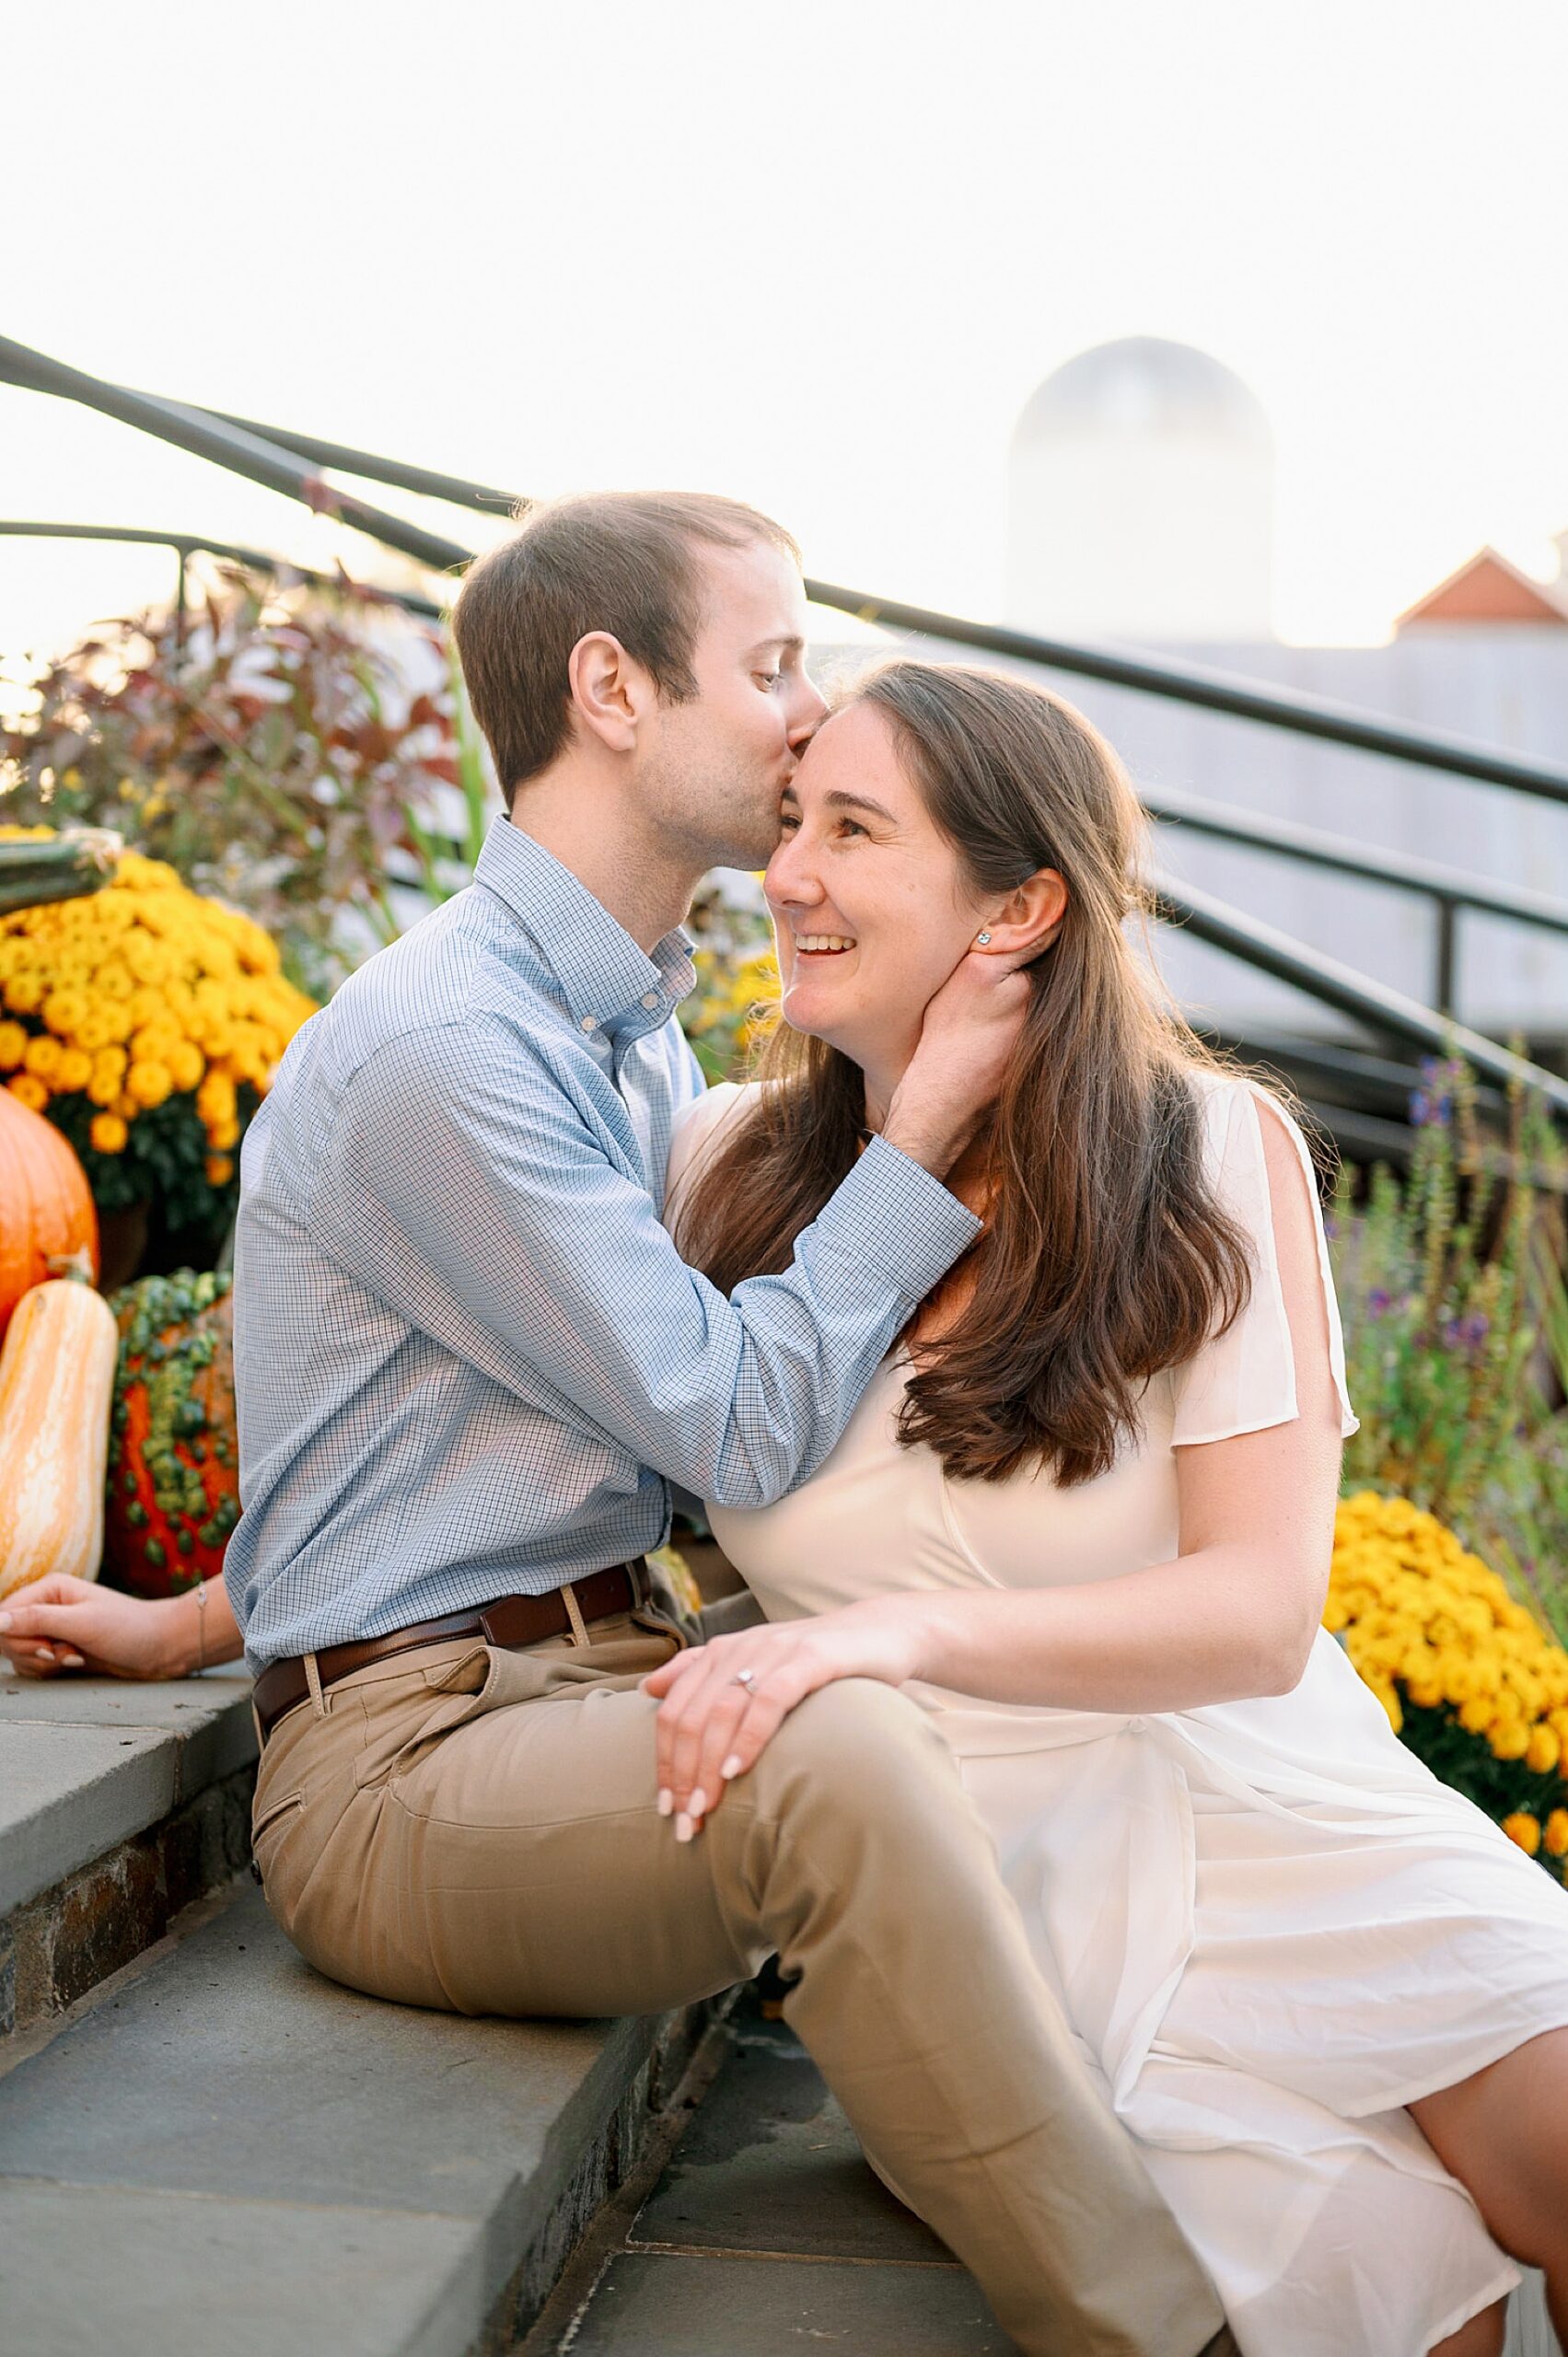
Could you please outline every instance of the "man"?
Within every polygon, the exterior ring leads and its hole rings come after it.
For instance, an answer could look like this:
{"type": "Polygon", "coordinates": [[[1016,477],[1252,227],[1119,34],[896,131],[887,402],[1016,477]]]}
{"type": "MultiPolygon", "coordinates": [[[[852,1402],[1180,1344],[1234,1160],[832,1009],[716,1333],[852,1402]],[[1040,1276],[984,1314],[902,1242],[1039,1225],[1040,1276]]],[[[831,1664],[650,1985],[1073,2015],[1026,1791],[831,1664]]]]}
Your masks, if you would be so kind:
{"type": "Polygon", "coordinates": [[[459,652],[505,797],[468,890],[367,964],[299,1034],[247,1140],[235,1273],[243,1513],[225,1579],[253,1670],[262,1749],[253,1830],[270,1905],[308,1958],[356,1988],[476,2013],[598,2014],[661,2009],[727,1985],[776,1950],[794,1983],[785,2009],[881,2169],[973,2270],[1023,2350],[1190,2357],[1216,2333],[1219,2308],[1118,2125],[1095,2094],[1041,1982],[947,1748],[902,1694],[856,1679],[808,1697],[692,1842],[657,1814],[652,1702],[638,1681],[684,1641],[649,1594],[642,1555],[667,1533],[669,1481],[741,1506],[769,1504],[819,1464],[913,1306],[972,1242],[977,1224],[941,1183],[994,1090],[1018,1019],[1023,983],[962,970],[938,997],[885,1125],[779,1276],[750,1281],[727,1299],[680,1262],[657,1217],[672,1120],[703,1084],[671,1015],[693,978],[679,921],[709,866],[761,864],[774,844],[779,795],[824,707],[804,669],[805,600],[795,545],[766,518],[724,500],[612,495],[546,506],[470,571],[455,616],[459,652]]]}

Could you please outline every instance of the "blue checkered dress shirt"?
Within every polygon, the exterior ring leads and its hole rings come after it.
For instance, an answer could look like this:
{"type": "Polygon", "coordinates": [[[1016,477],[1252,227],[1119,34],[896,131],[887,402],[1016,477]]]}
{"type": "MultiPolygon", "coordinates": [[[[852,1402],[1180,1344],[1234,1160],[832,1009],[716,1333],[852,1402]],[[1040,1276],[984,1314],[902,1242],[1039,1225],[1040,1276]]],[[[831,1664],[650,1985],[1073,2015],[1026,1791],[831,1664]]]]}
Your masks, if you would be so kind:
{"type": "Polygon", "coordinates": [[[648,958],[572,874],[505,818],[496,819],[468,888],[355,973],[295,1038],[244,1143],[235,1273],[235,1334],[242,1515],[227,1547],[225,1578],[253,1672],[273,1658],[375,1636],[514,1591],[540,1592],[661,1544],[669,1526],[668,1481],[736,1508],[771,1504],[820,1464],[911,1308],[973,1240],[977,1223],[946,1188],[877,1139],[798,1244],[790,1271],[748,1281],[727,1298],[681,1262],[659,1217],[674,1119],[704,1085],[672,1013],[694,980],[685,935],[671,933],[648,958]]]}

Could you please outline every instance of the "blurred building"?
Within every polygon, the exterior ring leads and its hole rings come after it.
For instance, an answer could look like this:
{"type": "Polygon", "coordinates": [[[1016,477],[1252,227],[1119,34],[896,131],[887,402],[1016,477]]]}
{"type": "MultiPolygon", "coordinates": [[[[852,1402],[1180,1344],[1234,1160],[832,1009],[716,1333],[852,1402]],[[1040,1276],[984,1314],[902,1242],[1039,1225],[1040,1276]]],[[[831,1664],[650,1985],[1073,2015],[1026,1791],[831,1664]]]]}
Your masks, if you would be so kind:
{"type": "Polygon", "coordinates": [[[1271,633],[1273,447],[1269,423],[1257,399],[1230,369],[1196,347],[1142,335],[1109,343],[1078,354],[1048,377],[1028,401],[1012,436],[1008,475],[1008,620],[1048,634],[1144,640],[1268,639],[1271,633]]]}
{"type": "Polygon", "coordinates": [[[1553,627],[1568,627],[1568,573],[1563,570],[1563,556],[1568,551],[1568,531],[1558,536],[1559,578],[1546,583],[1527,575],[1490,546],[1483,548],[1398,617],[1396,630],[1430,624],[1543,624],[1553,627]]]}
{"type": "MultiPolygon", "coordinates": [[[[1012,440],[1008,479],[1008,621],[1065,640],[1126,642],[1193,664],[1568,767],[1568,531],[1558,536],[1559,575],[1539,581],[1493,549],[1481,549],[1406,610],[1384,647],[1284,646],[1272,636],[1270,618],[1272,447],[1268,423],[1255,397],[1221,362],[1185,345],[1138,336],[1085,351],[1049,376],[1026,403],[1012,440]]],[[[1398,854],[1419,854],[1499,882],[1545,890],[1568,903],[1568,807],[1064,675],[1056,684],[1102,727],[1152,799],[1164,789],[1307,825],[1398,854]]],[[[1164,866],[1324,953],[1428,1004],[1434,990],[1435,916],[1427,900],[1168,827],[1158,831],[1164,866]]],[[[1519,1030],[1541,1045],[1568,1043],[1568,938],[1467,913],[1459,920],[1458,1013],[1494,1037],[1519,1030]]],[[[1344,1035],[1341,1017],[1191,939],[1166,935],[1159,952],[1166,974],[1187,1006],[1233,1031],[1344,1035]]]]}

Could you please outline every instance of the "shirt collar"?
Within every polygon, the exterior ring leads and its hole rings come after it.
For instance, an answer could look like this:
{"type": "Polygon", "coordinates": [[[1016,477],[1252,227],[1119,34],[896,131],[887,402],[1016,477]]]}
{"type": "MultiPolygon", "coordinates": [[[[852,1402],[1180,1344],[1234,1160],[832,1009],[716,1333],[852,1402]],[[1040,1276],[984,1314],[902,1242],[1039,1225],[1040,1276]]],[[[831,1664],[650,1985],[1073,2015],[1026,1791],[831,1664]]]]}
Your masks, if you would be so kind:
{"type": "Polygon", "coordinates": [[[574,1022],[587,1036],[626,1039],[658,1028],[695,984],[691,938],[679,927],[657,942],[650,958],[575,875],[504,814],[492,822],[474,868],[475,880],[500,898],[532,937],[574,1022]]]}

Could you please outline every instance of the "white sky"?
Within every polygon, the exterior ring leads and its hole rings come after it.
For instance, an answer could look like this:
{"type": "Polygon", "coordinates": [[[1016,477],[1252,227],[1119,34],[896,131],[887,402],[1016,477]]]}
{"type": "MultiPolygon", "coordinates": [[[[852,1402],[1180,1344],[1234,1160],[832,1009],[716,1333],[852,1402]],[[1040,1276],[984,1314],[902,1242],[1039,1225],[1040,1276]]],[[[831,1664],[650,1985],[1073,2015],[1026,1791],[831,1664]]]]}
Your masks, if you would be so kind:
{"type": "MultiPolygon", "coordinates": [[[[1197,343],[1241,373],[1270,412],[1278,448],[1277,627],[1292,639],[1377,639],[1396,611],[1487,539],[1542,575],[1568,514],[1568,15],[1559,0],[809,0],[762,9],[734,0],[555,2],[272,0],[264,10],[89,0],[67,12],[11,10],[0,46],[6,96],[2,327],[23,343],[121,380],[535,492],[630,483],[709,487],[757,501],[795,528],[819,575],[982,616],[1002,610],[1004,458],[1014,416],[1040,376],[1086,344],[1133,332],[1197,343]]],[[[0,389],[0,514],[181,528],[319,557],[332,535],[285,502],[75,407],[0,389]]],[[[0,540],[0,653],[40,642],[168,586],[167,557],[0,540]]]]}

